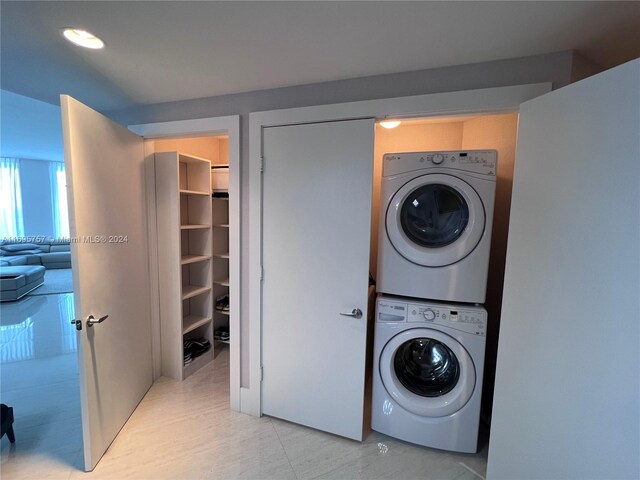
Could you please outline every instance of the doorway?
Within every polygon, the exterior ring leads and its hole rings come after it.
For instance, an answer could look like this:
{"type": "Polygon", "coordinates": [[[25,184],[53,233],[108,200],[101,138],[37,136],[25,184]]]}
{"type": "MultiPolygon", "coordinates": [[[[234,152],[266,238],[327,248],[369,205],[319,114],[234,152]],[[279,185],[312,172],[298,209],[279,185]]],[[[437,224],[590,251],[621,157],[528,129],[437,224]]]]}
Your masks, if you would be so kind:
{"type": "MultiPolygon", "coordinates": [[[[269,166],[269,159],[264,160],[264,135],[268,128],[285,125],[311,124],[369,118],[380,119],[388,117],[404,118],[413,117],[447,117],[463,115],[497,114],[517,111],[521,103],[551,91],[551,83],[543,83],[457,92],[441,93],[328,105],[251,113],[249,119],[249,176],[248,180],[249,196],[249,226],[251,233],[248,244],[249,249],[247,266],[249,303],[248,307],[251,314],[248,321],[251,334],[249,371],[252,381],[249,396],[254,410],[259,415],[262,411],[261,389],[252,387],[259,386],[263,371],[261,338],[264,321],[262,280],[263,254],[263,160],[269,166]]],[[[329,207],[341,212],[341,206],[332,204],[329,207]]],[[[321,292],[330,298],[334,293],[321,292]]],[[[366,272],[364,280],[366,287],[366,272]]]]}
{"type": "Polygon", "coordinates": [[[468,150],[496,150],[498,161],[489,264],[486,299],[484,305],[488,313],[487,341],[485,354],[482,414],[485,423],[490,423],[498,337],[500,321],[512,187],[518,118],[517,112],[510,113],[412,118],[402,119],[397,127],[389,129],[377,123],[375,129],[375,144],[371,231],[370,269],[373,279],[377,278],[377,261],[382,218],[381,191],[383,156],[388,153],[468,150]]]}
{"type": "Polygon", "coordinates": [[[223,369],[229,378],[232,315],[236,316],[237,312],[231,312],[231,263],[237,263],[239,259],[230,254],[230,224],[239,222],[239,218],[230,218],[229,172],[229,135],[197,137],[165,138],[147,141],[154,151],[156,208],[150,208],[151,215],[156,214],[158,253],[154,262],[159,265],[160,309],[162,346],[161,374],[182,380],[195,373],[213,360],[215,370],[223,369]],[[182,279],[182,324],[174,330],[173,302],[164,303],[173,292],[167,282],[167,270],[162,265],[167,262],[165,248],[171,248],[172,242],[164,237],[171,236],[175,225],[164,217],[172,210],[165,208],[173,186],[161,178],[173,169],[167,170],[156,162],[167,160],[173,164],[173,154],[160,152],[178,152],[178,178],[180,185],[180,246],[183,256],[179,275],[182,279]],[[174,332],[178,338],[170,338],[174,332]]]}
{"type": "MultiPolygon", "coordinates": [[[[195,132],[213,136],[229,135],[230,165],[237,165],[239,146],[239,117],[229,117],[164,124],[150,126],[142,134],[127,129],[68,96],[61,97],[71,217],[76,222],[70,226],[73,235],[97,232],[104,243],[77,244],[71,253],[75,263],[81,255],[86,268],[77,275],[74,269],[74,290],[77,283],[81,301],[76,306],[76,313],[79,344],[81,380],[80,384],[85,468],[92,470],[153,384],[163,373],[160,363],[162,353],[159,340],[161,336],[158,297],[158,251],[155,195],[154,148],[148,137],[193,136],[195,132]],[[123,237],[123,242],[108,242],[112,231],[123,237]]],[[[196,192],[186,191],[187,195],[196,194],[210,206],[210,161],[195,160],[204,168],[204,178],[196,192]]],[[[230,378],[237,381],[238,388],[232,388],[231,408],[239,397],[239,381],[234,372],[234,361],[230,361],[230,378]]],[[[183,193],[177,179],[173,185],[176,196],[183,193]]],[[[236,233],[238,222],[232,221],[229,230],[236,233]]],[[[236,236],[229,242],[236,252],[236,236]]],[[[210,207],[209,216],[199,224],[211,223],[210,207]]],[[[230,357],[238,354],[231,344],[230,357]]],[[[182,264],[178,248],[178,265],[182,264]]],[[[176,223],[176,233],[182,230],[176,223]]]]}
{"type": "MultiPolygon", "coordinates": [[[[227,347],[219,341],[219,351],[228,351],[229,361],[229,393],[231,410],[247,412],[241,400],[240,367],[240,304],[240,124],[238,116],[212,118],[133,125],[129,129],[145,138],[146,172],[146,183],[152,186],[155,182],[155,173],[152,167],[155,151],[183,149],[190,155],[209,158],[214,167],[228,166],[226,174],[228,181],[227,195],[211,197],[212,211],[222,214],[220,207],[226,207],[227,222],[212,218],[212,223],[217,223],[215,236],[220,240],[226,235],[228,250],[228,260],[219,257],[212,261],[214,270],[213,277],[217,280],[229,280],[217,283],[212,287],[213,305],[216,329],[212,329],[212,336],[218,328],[228,325],[229,337],[227,347]],[[226,291],[229,297],[228,311],[221,302],[219,310],[215,310],[216,298],[223,297],[226,291]]],[[[160,321],[157,262],[151,261],[152,291],[152,340],[154,355],[154,380],[162,376],[161,359],[160,321]]],[[[150,231],[156,231],[155,205],[156,191],[148,188],[147,197],[148,218],[150,231]]],[[[158,258],[158,242],[151,234],[149,240],[149,251],[151,258],[158,258]]]]}

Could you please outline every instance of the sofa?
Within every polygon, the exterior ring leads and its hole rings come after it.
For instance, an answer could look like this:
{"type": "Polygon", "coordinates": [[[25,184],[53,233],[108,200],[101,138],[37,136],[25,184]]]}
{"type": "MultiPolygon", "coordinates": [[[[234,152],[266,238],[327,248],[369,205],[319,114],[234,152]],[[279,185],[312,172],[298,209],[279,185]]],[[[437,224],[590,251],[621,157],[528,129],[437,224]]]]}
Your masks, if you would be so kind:
{"type": "Polygon", "coordinates": [[[0,266],[17,266],[40,265],[48,269],[54,269],[71,268],[71,263],[70,242],[64,241],[51,240],[53,241],[28,243],[15,243],[4,241],[0,243],[0,266]]]}
{"type": "Polygon", "coordinates": [[[21,266],[4,266],[0,268],[0,301],[16,301],[43,284],[46,269],[41,265],[23,265],[21,266]]]}

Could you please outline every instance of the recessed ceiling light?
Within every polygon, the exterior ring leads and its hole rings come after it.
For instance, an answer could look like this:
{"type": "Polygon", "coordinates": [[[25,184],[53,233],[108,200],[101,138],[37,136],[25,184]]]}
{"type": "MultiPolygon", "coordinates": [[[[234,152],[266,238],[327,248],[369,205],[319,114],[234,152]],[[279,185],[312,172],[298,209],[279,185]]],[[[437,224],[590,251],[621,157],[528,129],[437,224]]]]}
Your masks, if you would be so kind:
{"type": "Polygon", "coordinates": [[[65,38],[76,45],[91,49],[100,49],[104,48],[104,43],[101,39],[89,32],[85,30],[73,28],[66,28],[61,31],[65,38]]]}
{"type": "Polygon", "coordinates": [[[395,128],[400,125],[401,122],[398,120],[383,120],[385,121],[380,121],[379,123],[382,127],[387,129],[391,129],[395,128]]]}

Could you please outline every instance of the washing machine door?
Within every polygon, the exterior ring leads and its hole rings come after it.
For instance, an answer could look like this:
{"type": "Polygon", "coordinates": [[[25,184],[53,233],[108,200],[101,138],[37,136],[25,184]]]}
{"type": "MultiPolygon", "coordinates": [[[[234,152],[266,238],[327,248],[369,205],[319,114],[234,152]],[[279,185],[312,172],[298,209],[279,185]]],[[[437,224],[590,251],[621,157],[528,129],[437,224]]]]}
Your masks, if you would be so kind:
{"type": "Polygon", "coordinates": [[[386,228],[389,239],[396,250],[409,261],[426,267],[442,267],[458,262],[471,253],[479,243],[485,228],[485,211],[482,201],[473,187],[459,177],[445,174],[428,174],[416,178],[403,185],[392,198],[388,207],[386,217],[386,228]]]}
{"type": "Polygon", "coordinates": [[[379,363],[379,372],[385,388],[398,405],[410,412],[423,417],[441,417],[450,415],[463,408],[472,396],[476,382],[475,366],[468,352],[457,340],[443,332],[428,328],[417,328],[404,331],[395,336],[386,344],[381,353],[379,363]]]}

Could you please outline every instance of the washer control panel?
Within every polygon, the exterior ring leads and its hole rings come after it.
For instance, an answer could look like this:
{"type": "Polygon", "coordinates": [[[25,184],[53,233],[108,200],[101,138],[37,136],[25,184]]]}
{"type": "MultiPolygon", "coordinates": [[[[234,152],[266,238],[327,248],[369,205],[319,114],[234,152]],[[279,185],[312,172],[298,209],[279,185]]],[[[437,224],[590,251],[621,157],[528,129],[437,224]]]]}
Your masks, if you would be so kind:
{"type": "Polygon", "coordinates": [[[487,318],[487,312],[481,307],[432,303],[418,303],[379,297],[377,302],[376,315],[376,321],[380,323],[402,322],[407,323],[435,324],[474,334],[480,336],[486,336],[487,318]]]}
{"type": "Polygon", "coordinates": [[[385,154],[383,158],[383,176],[391,176],[413,171],[437,167],[442,168],[447,168],[466,171],[489,176],[490,177],[495,177],[497,168],[497,151],[493,150],[469,150],[467,151],[448,151],[426,152],[392,153],[385,154]]]}
{"type": "Polygon", "coordinates": [[[408,305],[405,303],[379,298],[376,307],[376,320],[380,322],[407,322],[407,309],[408,305]]]}

